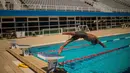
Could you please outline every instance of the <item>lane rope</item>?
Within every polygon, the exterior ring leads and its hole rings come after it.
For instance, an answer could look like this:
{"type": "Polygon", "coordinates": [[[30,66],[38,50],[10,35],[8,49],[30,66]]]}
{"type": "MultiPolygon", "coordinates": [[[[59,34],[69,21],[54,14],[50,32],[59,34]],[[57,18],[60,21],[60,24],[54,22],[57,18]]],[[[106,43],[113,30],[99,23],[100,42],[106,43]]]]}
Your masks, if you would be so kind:
{"type": "Polygon", "coordinates": [[[75,62],[76,61],[84,60],[85,59],[92,58],[105,54],[112,52],[117,51],[121,49],[123,49],[129,47],[130,47],[130,43],[129,45],[124,46],[110,50],[104,52],[96,53],[98,54],[93,54],[88,56],[84,56],[80,58],[76,58],[74,59],[61,62],[58,64],[62,65],[75,62]]]}

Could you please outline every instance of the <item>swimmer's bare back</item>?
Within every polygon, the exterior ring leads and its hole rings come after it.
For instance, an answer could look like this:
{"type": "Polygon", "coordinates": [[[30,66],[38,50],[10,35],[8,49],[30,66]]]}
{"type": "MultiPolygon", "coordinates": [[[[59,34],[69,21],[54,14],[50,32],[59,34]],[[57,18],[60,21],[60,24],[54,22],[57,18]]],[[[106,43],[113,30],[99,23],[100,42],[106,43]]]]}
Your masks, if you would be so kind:
{"type": "Polygon", "coordinates": [[[61,34],[66,35],[75,35],[75,32],[64,32],[61,34]]]}
{"type": "Polygon", "coordinates": [[[90,41],[93,39],[97,39],[97,37],[95,35],[87,33],[81,31],[77,32],[65,32],[61,34],[66,35],[76,36],[80,38],[84,38],[85,40],[90,41]]]}

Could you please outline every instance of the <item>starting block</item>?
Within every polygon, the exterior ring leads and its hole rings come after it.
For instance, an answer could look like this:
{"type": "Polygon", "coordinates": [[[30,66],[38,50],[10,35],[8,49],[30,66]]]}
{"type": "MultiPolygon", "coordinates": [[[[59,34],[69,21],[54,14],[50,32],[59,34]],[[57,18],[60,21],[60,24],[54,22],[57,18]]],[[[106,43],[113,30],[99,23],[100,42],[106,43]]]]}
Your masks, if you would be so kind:
{"type": "Polygon", "coordinates": [[[49,73],[55,71],[58,65],[58,59],[60,59],[64,58],[64,56],[60,56],[56,54],[47,54],[40,52],[42,53],[38,53],[37,55],[38,57],[48,61],[48,69],[47,73],[49,73]]]}

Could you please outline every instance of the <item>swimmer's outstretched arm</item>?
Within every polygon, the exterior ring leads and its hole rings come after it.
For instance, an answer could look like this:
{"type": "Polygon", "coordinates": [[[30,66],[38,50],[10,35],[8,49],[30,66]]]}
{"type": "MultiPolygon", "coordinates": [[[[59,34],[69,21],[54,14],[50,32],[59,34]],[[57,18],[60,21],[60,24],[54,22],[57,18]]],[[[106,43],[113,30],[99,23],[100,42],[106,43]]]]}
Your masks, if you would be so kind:
{"type": "Polygon", "coordinates": [[[72,42],[72,39],[67,40],[63,45],[62,45],[58,51],[58,54],[60,54],[65,46],[71,42],[72,42]]]}
{"type": "Polygon", "coordinates": [[[72,42],[78,39],[78,37],[73,36],[65,42],[60,48],[58,51],[58,54],[60,54],[65,46],[71,42],[72,42]]]}

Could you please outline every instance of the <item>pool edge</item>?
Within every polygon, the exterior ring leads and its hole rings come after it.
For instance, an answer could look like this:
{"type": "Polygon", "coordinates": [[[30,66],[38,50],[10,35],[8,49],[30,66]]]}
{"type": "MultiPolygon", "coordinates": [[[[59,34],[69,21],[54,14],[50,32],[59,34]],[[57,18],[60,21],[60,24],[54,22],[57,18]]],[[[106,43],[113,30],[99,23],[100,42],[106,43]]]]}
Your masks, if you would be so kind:
{"type": "MultiPolygon", "coordinates": [[[[18,54],[12,50],[10,49],[8,49],[7,52],[8,52],[18,59],[19,60],[24,63],[28,66],[33,70],[38,73],[46,73],[46,71],[42,69],[37,67],[37,66],[30,62],[25,58],[19,54],[18,54]]],[[[37,59],[38,61],[39,59],[33,56],[31,56],[37,59]]],[[[43,60],[43,62],[44,62],[44,61],[43,60]]]]}

